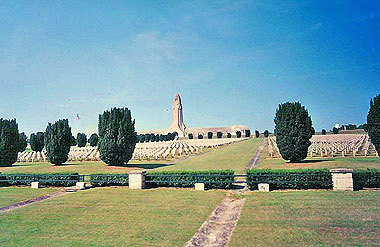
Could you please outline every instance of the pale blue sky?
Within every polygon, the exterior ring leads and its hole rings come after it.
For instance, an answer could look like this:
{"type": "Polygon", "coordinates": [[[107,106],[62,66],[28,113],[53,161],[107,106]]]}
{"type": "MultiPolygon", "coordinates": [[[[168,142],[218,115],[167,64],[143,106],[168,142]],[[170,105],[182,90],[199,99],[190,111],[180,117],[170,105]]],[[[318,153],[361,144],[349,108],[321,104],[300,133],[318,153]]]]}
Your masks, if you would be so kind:
{"type": "Polygon", "coordinates": [[[188,127],[224,126],[238,124],[247,125],[253,129],[273,129],[273,118],[278,104],[287,101],[299,101],[308,108],[317,131],[323,128],[330,129],[334,123],[365,123],[370,98],[380,93],[380,1],[173,1],[0,1],[0,118],[17,118],[20,130],[28,133],[45,130],[47,123],[67,117],[76,133],[76,113],[81,114],[80,130],[89,134],[97,130],[98,114],[114,106],[130,107],[138,129],[166,128],[170,125],[172,101],[175,93],[181,94],[184,111],[184,120],[188,127]]]}

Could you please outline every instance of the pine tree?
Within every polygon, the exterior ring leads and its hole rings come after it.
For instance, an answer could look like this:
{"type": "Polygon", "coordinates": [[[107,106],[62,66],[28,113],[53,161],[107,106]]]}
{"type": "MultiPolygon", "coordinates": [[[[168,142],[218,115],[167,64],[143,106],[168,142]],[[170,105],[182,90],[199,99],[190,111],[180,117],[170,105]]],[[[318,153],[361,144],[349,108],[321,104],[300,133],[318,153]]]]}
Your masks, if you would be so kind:
{"type": "Polygon", "coordinates": [[[236,131],[236,136],[237,138],[241,138],[241,131],[236,131]]]}
{"type": "Polygon", "coordinates": [[[293,103],[287,102],[279,105],[279,109],[277,109],[274,121],[275,123],[275,133],[276,137],[277,145],[282,156],[286,160],[290,160],[290,162],[297,162],[301,161],[307,157],[308,148],[311,144],[310,139],[315,132],[312,126],[312,120],[304,106],[303,106],[298,102],[293,103]]]}
{"type": "Polygon", "coordinates": [[[368,134],[378,154],[379,152],[380,154],[380,94],[373,98],[375,99],[371,99],[370,104],[370,108],[369,112],[367,116],[367,120],[368,134]]]}
{"type": "Polygon", "coordinates": [[[72,134],[69,125],[68,119],[59,120],[53,124],[49,123],[46,129],[44,139],[47,155],[49,162],[56,165],[61,165],[66,162],[68,158],[68,154],[70,150],[71,142],[71,138],[72,134]]]}
{"type": "Polygon", "coordinates": [[[250,130],[246,130],[245,133],[245,137],[250,137],[251,135],[251,134],[250,130]]]}
{"type": "Polygon", "coordinates": [[[263,133],[265,138],[269,137],[269,131],[267,130],[265,130],[264,133],[263,133]]]}
{"type": "Polygon", "coordinates": [[[335,127],[333,129],[333,134],[339,134],[339,129],[335,127]]]}
{"type": "Polygon", "coordinates": [[[208,139],[212,139],[213,135],[213,132],[208,132],[208,139]]]}
{"type": "Polygon", "coordinates": [[[220,138],[218,139],[222,138],[222,134],[223,136],[222,132],[217,132],[217,138],[220,138]]]}
{"type": "Polygon", "coordinates": [[[322,135],[326,135],[327,133],[325,129],[322,129],[322,135]]]}
{"type": "Polygon", "coordinates": [[[231,133],[227,133],[227,138],[232,138],[232,137],[231,133]]]}
{"type": "Polygon", "coordinates": [[[114,108],[109,111],[105,111],[103,114],[99,115],[99,122],[98,129],[99,137],[98,148],[100,153],[100,157],[106,164],[111,165],[123,165],[127,164],[132,157],[136,145],[137,139],[137,135],[135,131],[135,122],[136,121],[132,120],[131,111],[127,108],[114,108]]]}
{"type": "Polygon", "coordinates": [[[3,166],[10,166],[17,161],[18,154],[19,148],[20,150],[19,141],[19,135],[18,126],[16,122],[16,119],[10,120],[2,119],[1,117],[0,122],[0,167],[3,166]]]}
{"type": "Polygon", "coordinates": [[[193,139],[193,134],[191,133],[189,133],[188,136],[189,139],[193,139]]]}
{"type": "Polygon", "coordinates": [[[24,132],[23,132],[19,134],[19,148],[18,152],[24,152],[27,146],[27,137],[24,132]]]}
{"type": "Polygon", "coordinates": [[[44,133],[42,132],[38,132],[36,133],[32,133],[30,137],[30,144],[32,151],[39,152],[41,152],[43,149],[45,144],[44,143],[44,133]]]}
{"type": "Polygon", "coordinates": [[[94,147],[98,145],[98,140],[99,138],[97,134],[95,133],[93,133],[90,137],[88,141],[91,147],[94,147]]]}
{"type": "Polygon", "coordinates": [[[84,133],[78,133],[77,135],[77,139],[76,137],[78,147],[85,147],[87,143],[87,135],[84,133]]]}
{"type": "Polygon", "coordinates": [[[261,133],[257,130],[255,130],[255,134],[256,138],[259,138],[260,134],[261,133]]]}

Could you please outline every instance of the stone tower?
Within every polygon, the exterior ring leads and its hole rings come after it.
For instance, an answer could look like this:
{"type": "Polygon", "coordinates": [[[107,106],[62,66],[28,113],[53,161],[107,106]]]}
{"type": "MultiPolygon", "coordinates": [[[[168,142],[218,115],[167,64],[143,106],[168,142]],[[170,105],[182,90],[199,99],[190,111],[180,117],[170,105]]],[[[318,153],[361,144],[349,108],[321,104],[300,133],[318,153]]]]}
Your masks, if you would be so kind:
{"type": "Polygon", "coordinates": [[[183,121],[183,116],[181,99],[178,93],[177,93],[174,98],[172,114],[172,122],[170,127],[169,128],[169,132],[177,132],[179,137],[184,137],[185,135],[186,127],[183,121]]]}

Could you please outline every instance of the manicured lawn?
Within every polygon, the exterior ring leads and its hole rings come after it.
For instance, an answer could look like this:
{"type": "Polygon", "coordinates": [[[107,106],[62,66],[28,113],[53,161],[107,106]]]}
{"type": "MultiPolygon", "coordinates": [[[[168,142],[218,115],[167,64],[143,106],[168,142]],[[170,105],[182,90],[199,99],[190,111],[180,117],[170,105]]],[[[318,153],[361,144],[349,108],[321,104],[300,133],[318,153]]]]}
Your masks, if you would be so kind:
{"type": "Polygon", "coordinates": [[[309,158],[304,161],[300,163],[289,163],[282,159],[274,159],[262,157],[259,162],[258,169],[286,169],[309,168],[326,168],[330,169],[335,168],[350,168],[354,169],[371,168],[380,168],[380,157],[359,157],[353,158],[355,157],[333,158],[309,158]]]}
{"type": "Polygon", "coordinates": [[[15,203],[25,200],[34,198],[43,195],[51,193],[57,191],[57,189],[44,188],[44,189],[19,188],[15,187],[0,187],[0,207],[8,206],[15,203]]]}
{"type": "Polygon", "coordinates": [[[230,247],[253,246],[379,246],[380,240],[380,191],[335,192],[331,191],[301,191],[299,192],[284,192],[254,193],[248,197],[240,218],[229,245],[230,247]]]}
{"type": "Polygon", "coordinates": [[[258,139],[254,138],[236,143],[223,147],[216,149],[206,153],[176,162],[174,165],[155,169],[159,171],[176,170],[199,170],[222,169],[229,169],[233,170],[238,173],[242,173],[255,153],[262,141],[262,138],[258,139]]]}
{"type": "Polygon", "coordinates": [[[156,189],[140,191],[135,191],[124,188],[97,188],[71,194],[37,203],[0,215],[0,246],[131,246],[182,246],[190,239],[219,203],[225,195],[225,192],[217,191],[202,192],[185,189],[156,189]]]}

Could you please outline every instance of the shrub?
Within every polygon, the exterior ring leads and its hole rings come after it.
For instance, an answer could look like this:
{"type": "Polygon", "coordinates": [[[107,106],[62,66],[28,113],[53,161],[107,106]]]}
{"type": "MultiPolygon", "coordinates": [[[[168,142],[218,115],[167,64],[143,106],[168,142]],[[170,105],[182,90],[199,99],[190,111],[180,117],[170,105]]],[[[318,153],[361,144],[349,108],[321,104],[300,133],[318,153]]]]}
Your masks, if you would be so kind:
{"type": "Polygon", "coordinates": [[[159,142],[160,140],[160,135],[158,134],[156,134],[155,139],[156,142],[159,142]]]}
{"type": "Polygon", "coordinates": [[[127,174],[93,174],[91,175],[90,176],[90,184],[96,187],[109,186],[128,186],[129,184],[129,175],[127,174]]]}
{"type": "Polygon", "coordinates": [[[308,149],[311,144],[310,139],[315,132],[312,126],[312,120],[304,106],[303,106],[298,102],[293,103],[287,102],[279,105],[279,109],[276,111],[276,115],[274,119],[275,125],[275,132],[277,145],[281,154],[282,158],[291,162],[298,162],[306,158],[307,156],[308,149]]]}
{"type": "Polygon", "coordinates": [[[211,170],[209,171],[178,171],[156,172],[148,173],[146,176],[146,183],[147,187],[193,187],[195,183],[205,183],[205,188],[220,188],[224,189],[231,188],[234,182],[234,171],[230,170],[211,170]]]}
{"type": "Polygon", "coordinates": [[[144,143],[145,141],[145,135],[144,134],[140,134],[139,137],[139,139],[140,143],[144,143]]]}
{"type": "Polygon", "coordinates": [[[47,127],[45,132],[44,139],[47,155],[49,162],[56,165],[60,165],[67,161],[69,150],[70,152],[71,136],[72,136],[70,127],[67,119],[59,120],[53,124],[49,123],[47,127]]]}
{"type": "Polygon", "coordinates": [[[42,132],[37,132],[36,134],[34,133],[31,134],[30,139],[30,145],[32,150],[36,152],[41,152],[43,150],[44,146],[44,133],[42,132]]]}
{"type": "Polygon", "coordinates": [[[159,140],[162,141],[166,140],[165,139],[165,136],[161,134],[160,135],[159,140]]]}
{"type": "Polygon", "coordinates": [[[87,143],[87,137],[85,133],[78,133],[77,136],[77,143],[78,147],[85,147],[87,143]]]}
{"type": "Polygon", "coordinates": [[[325,129],[322,129],[322,135],[326,135],[327,133],[325,129]]]}
{"type": "Polygon", "coordinates": [[[333,129],[333,134],[339,134],[339,129],[335,127],[333,129]]]}
{"type": "Polygon", "coordinates": [[[193,134],[191,133],[188,134],[189,139],[193,139],[193,134]]]}
{"type": "Polygon", "coordinates": [[[27,146],[27,137],[24,132],[23,132],[19,134],[19,147],[18,152],[24,152],[27,146]]]}
{"type": "Polygon", "coordinates": [[[268,138],[269,136],[269,131],[267,130],[265,130],[263,134],[265,138],[268,138]]]}
{"type": "Polygon", "coordinates": [[[241,138],[241,131],[236,131],[236,136],[237,138],[241,138]]]}
{"type": "Polygon", "coordinates": [[[1,117],[0,122],[0,167],[3,166],[10,166],[17,161],[18,154],[19,148],[20,150],[19,141],[19,135],[18,126],[16,122],[16,119],[10,120],[2,119],[1,117]]]}
{"type": "Polygon", "coordinates": [[[354,170],[353,175],[352,173],[353,179],[353,185],[355,190],[359,190],[365,188],[380,188],[380,169],[361,169],[359,170],[354,170]]]}
{"type": "Polygon", "coordinates": [[[77,145],[77,141],[75,137],[72,135],[71,134],[70,146],[76,146],[77,145]]]}
{"type": "Polygon", "coordinates": [[[212,139],[213,135],[213,133],[212,132],[208,132],[208,139],[212,139]]]}
{"type": "Polygon", "coordinates": [[[203,135],[202,134],[198,134],[198,139],[203,139],[203,135]]]}
{"type": "Polygon", "coordinates": [[[222,138],[222,134],[223,136],[222,132],[217,132],[217,138],[220,138],[218,139],[222,138]]]}
{"type": "Polygon", "coordinates": [[[245,137],[250,137],[251,135],[251,134],[250,130],[246,130],[245,133],[245,137]]]}
{"type": "Polygon", "coordinates": [[[93,147],[97,146],[99,138],[97,134],[95,133],[93,133],[90,137],[88,141],[91,147],[93,147]]]}
{"type": "Polygon", "coordinates": [[[231,138],[232,137],[231,133],[227,133],[227,138],[231,138]]]}
{"type": "Polygon", "coordinates": [[[261,133],[257,130],[255,130],[255,134],[256,138],[259,138],[260,134],[261,133]]]}
{"type": "Polygon", "coordinates": [[[98,127],[99,139],[98,148],[100,153],[100,157],[106,164],[113,165],[122,165],[127,164],[132,157],[136,144],[137,138],[135,130],[135,122],[132,118],[130,110],[127,108],[114,108],[110,111],[106,110],[103,114],[99,115],[99,122],[98,127]]]}
{"type": "Polygon", "coordinates": [[[145,134],[145,142],[149,142],[150,140],[150,134],[145,134]]]}
{"type": "Polygon", "coordinates": [[[24,185],[29,185],[33,182],[38,182],[42,185],[47,186],[72,186],[76,184],[76,182],[80,182],[80,177],[78,173],[66,173],[64,174],[0,174],[0,186],[24,185]]]}
{"type": "Polygon", "coordinates": [[[253,170],[247,170],[247,183],[248,187],[252,190],[258,189],[258,183],[266,183],[270,184],[270,190],[285,189],[332,189],[332,181],[331,174],[328,169],[309,169],[287,170],[275,169],[277,170],[264,169],[262,170],[257,169],[253,170]]]}
{"type": "Polygon", "coordinates": [[[380,94],[370,100],[370,108],[369,112],[367,116],[367,122],[368,134],[378,154],[379,152],[380,154],[380,94]]]}
{"type": "Polygon", "coordinates": [[[155,142],[156,141],[155,136],[156,138],[155,134],[151,133],[150,136],[150,138],[151,142],[155,142]]]}

